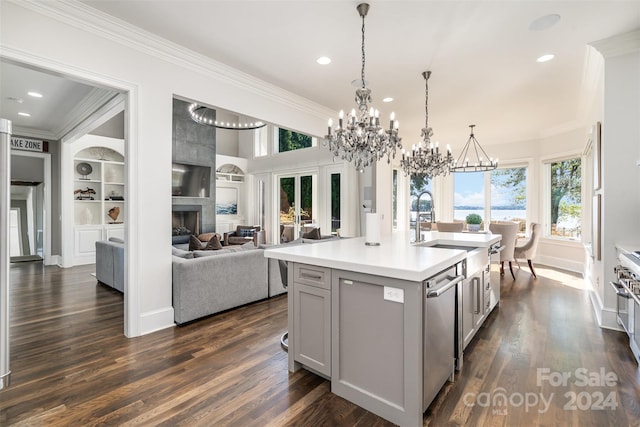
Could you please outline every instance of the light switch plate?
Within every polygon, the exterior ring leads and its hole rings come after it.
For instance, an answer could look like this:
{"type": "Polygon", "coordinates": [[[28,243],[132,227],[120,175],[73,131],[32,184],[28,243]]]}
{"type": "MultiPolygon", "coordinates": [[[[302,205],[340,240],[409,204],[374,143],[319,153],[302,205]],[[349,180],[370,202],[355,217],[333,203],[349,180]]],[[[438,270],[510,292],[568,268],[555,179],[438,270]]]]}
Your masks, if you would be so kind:
{"type": "Polygon", "coordinates": [[[392,287],[384,286],[384,300],[401,303],[404,303],[404,290],[400,288],[396,288],[392,287]]]}

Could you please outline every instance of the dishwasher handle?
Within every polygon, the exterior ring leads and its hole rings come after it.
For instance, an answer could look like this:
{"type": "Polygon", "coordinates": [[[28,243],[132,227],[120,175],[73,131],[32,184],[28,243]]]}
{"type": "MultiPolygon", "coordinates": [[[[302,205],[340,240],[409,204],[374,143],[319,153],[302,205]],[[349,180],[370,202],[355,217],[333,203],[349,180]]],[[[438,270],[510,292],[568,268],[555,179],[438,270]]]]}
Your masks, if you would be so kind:
{"type": "Polygon", "coordinates": [[[433,298],[438,297],[459,283],[464,279],[464,275],[458,275],[450,280],[449,282],[435,290],[429,291],[427,294],[427,298],[433,298]]]}

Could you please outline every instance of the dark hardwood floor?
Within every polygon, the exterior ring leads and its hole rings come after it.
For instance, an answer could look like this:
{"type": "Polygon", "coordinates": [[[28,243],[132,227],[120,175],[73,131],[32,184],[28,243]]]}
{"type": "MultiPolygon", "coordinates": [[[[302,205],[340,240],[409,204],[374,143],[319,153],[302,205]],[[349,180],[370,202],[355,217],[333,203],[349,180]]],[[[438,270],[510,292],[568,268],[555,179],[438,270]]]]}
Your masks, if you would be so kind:
{"type": "MultiPolygon", "coordinates": [[[[262,426],[386,426],[390,423],[330,393],[330,383],[304,370],[291,374],[287,373],[287,354],[280,348],[279,337],[286,328],[286,296],[277,297],[192,323],[132,339],[123,337],[123,295],[97,283],[90,274],[95,266],[69,268],[44,267],[38,262],[11,265],[11,348],[12,386],[0,392],[0,425],[59,426],[115,425],[262,426]]],[[[520,270],[514,282],[508,274],[502,280],[502,300],[466,351],[463,372],[456,374],[456,381],[445,386],[424,416],[424,425],[513,426],[615,426],[640,425],[640,371],[628,348],[625,334],[601,329],[595,324],[589,299],[578,277],[536,265],[539,279],[533,281],[528,271],[520,270]],[[552,383],[561,373],[570,373],[565,385],[552,383]],[[580,386],[583,373],[599,384],[580,386]],[[606,384],[607,376],[614,375],[617,380],[606,384]]]]}

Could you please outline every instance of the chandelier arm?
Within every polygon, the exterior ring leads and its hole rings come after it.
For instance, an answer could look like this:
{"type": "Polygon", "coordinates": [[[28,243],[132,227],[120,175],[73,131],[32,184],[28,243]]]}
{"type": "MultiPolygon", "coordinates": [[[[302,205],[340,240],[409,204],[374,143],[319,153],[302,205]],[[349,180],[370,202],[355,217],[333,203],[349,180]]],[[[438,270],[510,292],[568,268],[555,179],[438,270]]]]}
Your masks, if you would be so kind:
{"type": "Polygon", "coordinates": [[[464,161],[467,156],[470,143],[470,139],[469,138],[461,152],[461,153],[456,162],[457,167],[464,167],[464,161]]]}
{"type": "Polygon", "coordinates": [[[476,157],[477,162],[476,165],[480,165],[479,164],[481,157],[478,151],[478,148],[479,144],[475,138],[475,137],[472,136],[471,138],[473,141],[473,146],[476,157]]]}
{"type": "Polygon", "coordinates": [[[490,159],[488,155],[478,141],[476,140],[478,146],[481,152],[486,160],[489,161],[490,159]]]}

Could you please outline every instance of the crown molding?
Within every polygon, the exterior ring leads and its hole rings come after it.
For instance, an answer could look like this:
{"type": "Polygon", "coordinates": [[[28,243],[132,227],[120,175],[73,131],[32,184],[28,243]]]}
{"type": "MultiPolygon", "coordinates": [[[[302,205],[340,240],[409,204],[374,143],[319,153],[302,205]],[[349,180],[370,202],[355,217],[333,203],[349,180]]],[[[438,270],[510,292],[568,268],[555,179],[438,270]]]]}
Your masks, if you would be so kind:
{"type": "Polygon", "coordinates": [[[79,121],[60,138],[61,142],[66,143],[71,143],[95,129],[106,122],[117,114],[124,110],[125,106],[125,96],[120,93],[114,94],[108,91],[108,100],[106,96],[94,97],[90,101],[96,105],[101,104],[95,108],[89,109],[91,113],[83,116],[79,121]]]}
{"type": "Polygon", "coordinates": [[[605,58],[613,57],[631,53],[640,52],[640,30],[636,30],[621,34],[593,42],[589,44],[599,51],[605,58]]]}
{"type": "Polygon", "coordinates": [[[52,132],[20,126],[13,126],[12,135],[17,136],[46,140],[51,141],[55,141],[59,139],[56,134],[52,132]]]}
{"type": "Polygon", "coordinates": [[[91,7],[76,0],[60,0],[53,2],[45,2],[37,0],[9,0],[15,4],[67,24],[155,57],[214,79],[253,93],[315,116],[323,120],[334,114],[333,110],[246,73],[172,42],[91,7]]]}
{"type": "Polygon", "coordinates": [[[77,127],[89,117],[95,114],[95,112],[112,99],[114,98],[114,92],[110,90],[94,87],[83,100],[74,106],[68,113],[60,125],[53,130],[57,137],[57,139],[61,139],[75,128],[77,127]]]}

